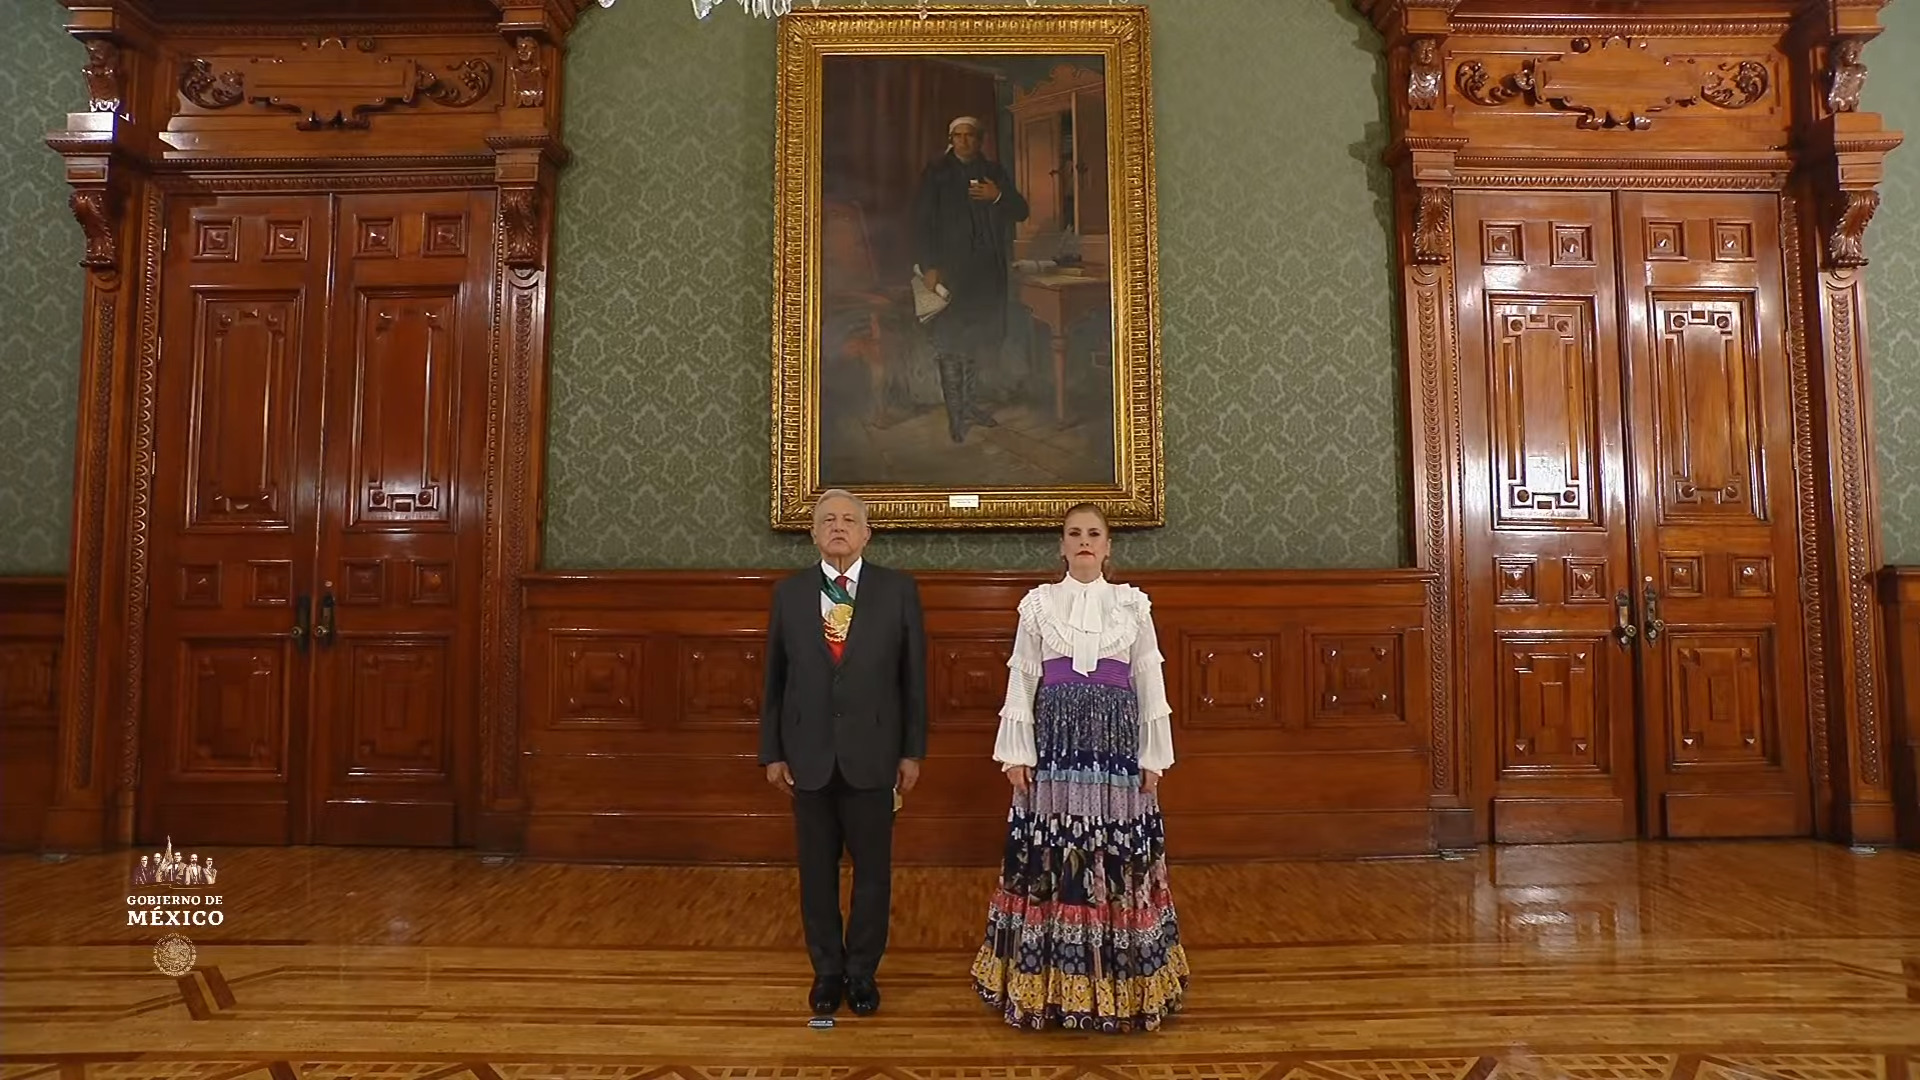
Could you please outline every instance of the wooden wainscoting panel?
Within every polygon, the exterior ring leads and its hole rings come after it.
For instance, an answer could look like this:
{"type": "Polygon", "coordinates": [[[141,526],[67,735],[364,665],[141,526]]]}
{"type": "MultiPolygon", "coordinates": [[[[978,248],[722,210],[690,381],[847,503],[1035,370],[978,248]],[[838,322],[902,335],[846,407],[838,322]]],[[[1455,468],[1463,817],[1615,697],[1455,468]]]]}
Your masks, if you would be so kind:
{"type": "Polygon", "coordinates": [[[1892,780],[1898,836],[1903,844],[1920,849],[1920,567],[1887,567],[1882,574],[1882,606],[1885,619],[1887,679],[1890,690],[1892,780]]]}
{"type": "MultiPolygon", "coordinates": [[[[1131,579],[1151,594],[1175,718],[1176,763],[1163,788],[1173,854],[1184,859],[1408,853],[1431,850],[1431,700],[1427,688],[1426,577],[1416,571],[1368,572],[1165,572],[1131,579]]],[[[767,786],[756,758],[766,613],[779,573],[645,572],[535,574],[524,579],[522,771],[529,791],[525,851],[533,856],[677,862],[789,861],[793,844],[787,799],[767,786]]],[[[919,574],[928,640],[929,754],[920,783],[900,811],[896,859],[904,863],[983,864],[998,859],[1009,790],[992,756],[1018,599],[1043,578],[1032,575],[932,572],[919,574]]]]}
{"type": "Polygon", "coordinates": [[[57,763],[59,669],[65,589],[63,579],[56,577],[0,577],[0,850],[32,850],[39,846],[43,818],[52,798],[57,763]]]}

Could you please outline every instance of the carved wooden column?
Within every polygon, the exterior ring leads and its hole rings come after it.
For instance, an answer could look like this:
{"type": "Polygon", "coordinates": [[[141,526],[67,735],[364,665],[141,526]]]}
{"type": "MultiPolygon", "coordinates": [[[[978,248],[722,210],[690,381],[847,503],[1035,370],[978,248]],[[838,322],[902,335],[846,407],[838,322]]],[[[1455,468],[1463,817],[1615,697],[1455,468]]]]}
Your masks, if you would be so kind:
{"type": "Polygon", "coordinates": [[[495,351],[504,364],[502,415],[489,429],[506,433],[509,451],[499,470],[498,513],[490,516],[486,558],[500,585],[487,596],[484,619],[489,692],[482,714],[480,846],[487,849],[519,850],[527,802],[521,774],[520,689],[521,574],[538,568],[542,535],[548,355],[548,272],[557,172],[570,158],[561,141],[557,69],[565,40],[584,8],[577,0],[503,0],[500,28],[509,48],[508,95],[500,129],[486,139],[495,156],[498,191],[498,260],[495,279],[504,334],[495,351]]]}
{"type": "Polygon", "coordinates": [[[1433,110],[1440,97],[1439,45],[1446,33],[1450,3],[1412,3],[1386,0],[1366,4],[1386,40],[1393,139],[1386,159],[1394,171],[1407,356],[1407,407],[1412,467],[1410,526],[1417,566],[1433,575],[1428,586],[1427,615],[1431,633],[1427,678],[1432,702],[1429,785],[1436,848],[1472,847],[1478,836],[1470,791],[1469,758],[1461,728],[1456,664],[1462,599],[1456,487],[1459,451],[1456,444],[1458,360],[1454,334],[1452,200],[1455,155],[1465,144],[1433,110]]]}
{"type": "Polygon", "coordinates": [[[128,658],[101,645],[117,639],[121,622],[127,490],[111,466],[129,453],[120,385],[130,367],[138,305],[154,284],[136,276],[144,258],[137,209],[144,184],[142,145],[151,138],[151,119],[142,112],[135,78],[151,47],[150,29],[126,0],[112,0],[72,11],[66,28],[86,47],[87,110],[69,114],[66,129],[50,134],[46,143],[63,157],[72,191],[69,204],[82,232],[80,264],[86,268],[76,453],[77,458],[63,652],[59,676],[62,707],[54,794],[43,832],[43,845],[59,850],[95,850],[108,841],[108,816],[130,816],[132,804],[121,797],[133,780],[120,771],[113,730],[99,720],[117,713],[128,658]]]}
{"type": "Polygon", "coordinates": [[[1862,47],[1880,33],[1877,2],[1816,4],[1795,31],[1794,52],[1801,69],[1803,92],[1795,104],[1800,150],[1791,203],[1800,248],[1801,305],[1811,323],[1796,334],[1807,354],[1816,426],[1826,467],[1819,471],[1819,533],[1825,558],[1819,582],[1828,592],[1824,604],[1828,707],[1835,718],[1826,763],[1833,794],[1833,827],[1837,835],[1865,845],[1892,842],[1896,832],[1889,753],[1892,749],[1882,628],[1875,612],[1875,580],[1882,561],[1866,335],[1866,230],[1879,204],[1884,156],[1902,143],[1901,134],[1883,129],[1880,116],[1857,111],[1867,71],[1861,60],[1862,47]]]}

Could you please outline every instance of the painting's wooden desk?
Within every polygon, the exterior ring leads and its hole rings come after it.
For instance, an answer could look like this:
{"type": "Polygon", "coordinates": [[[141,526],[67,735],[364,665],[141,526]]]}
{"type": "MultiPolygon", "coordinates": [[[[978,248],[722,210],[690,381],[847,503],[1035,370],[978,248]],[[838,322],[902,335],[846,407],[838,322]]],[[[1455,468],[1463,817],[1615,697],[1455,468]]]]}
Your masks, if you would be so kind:
{"type": "Polygon", "coordinates": [[[1053,271],[1038,273],[1015,273],[1014,277],[1022,303],[1049,326],[1054,363],[1055,419],[1063,427],[1067,422],[1065,382],[1068,329],[1080,318],[1100,310],[1109,310],[1110,279],[1106,274],[1076,274],[1053,271]]]}

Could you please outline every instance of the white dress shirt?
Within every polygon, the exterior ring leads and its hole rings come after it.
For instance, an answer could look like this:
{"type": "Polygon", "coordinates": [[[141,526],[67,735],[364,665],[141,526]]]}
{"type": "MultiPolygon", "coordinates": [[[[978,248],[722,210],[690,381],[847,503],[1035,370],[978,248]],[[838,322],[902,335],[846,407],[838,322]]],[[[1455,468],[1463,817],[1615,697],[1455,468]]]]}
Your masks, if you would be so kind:
{"type": "Polygon", "coordinates": [[[1020,601],[1014,648],[1008,663],[1009,679],[993,756],[1004,768],[1038,765],[1032,706],[1047,658],[1071,657],[1075,672],[1091,673],[1102,658],[1128,662],[1140,718],[1139,765],[1144,769],[1163,773],[1174,761],[1171,739],[1171,711],[1164,684],[1163,657],[1158,648],[1147,594],[1133,586],[1112,584],[1101,578],[1085,583],[1069,578],[1034,588],[1020,601]]]}
{"type": "MultiPolygon", "coordinates": [[[[858,581],[863,563],[863,557],[854,561],[844,573],[848,580],[845,586],[847,594],[857,601],[858,581]]],[[[834,603],[823,588],[820,592],[820,610],[823,619],[828,615],[834,603]]],[[[819,564],[827,580],[831,581],[843,573],[824,560],[819,564]]]]}

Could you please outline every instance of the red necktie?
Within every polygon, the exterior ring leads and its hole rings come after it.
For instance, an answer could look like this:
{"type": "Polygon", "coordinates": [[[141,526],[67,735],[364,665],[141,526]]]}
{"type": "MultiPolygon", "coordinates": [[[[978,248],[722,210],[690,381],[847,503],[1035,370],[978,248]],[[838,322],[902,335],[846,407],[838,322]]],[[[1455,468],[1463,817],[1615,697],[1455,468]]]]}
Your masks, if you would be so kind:
{"type": "MultiPolygon", "coordinates": [[[[829,634],[827,638],[827,644],[835,664],[840,662],[846,643],[842,640],[836,640],[829,634]]],[[[835,583],[844,593],[847,589],[849,580],[845,574],[835,577],[835,583]]]]}

